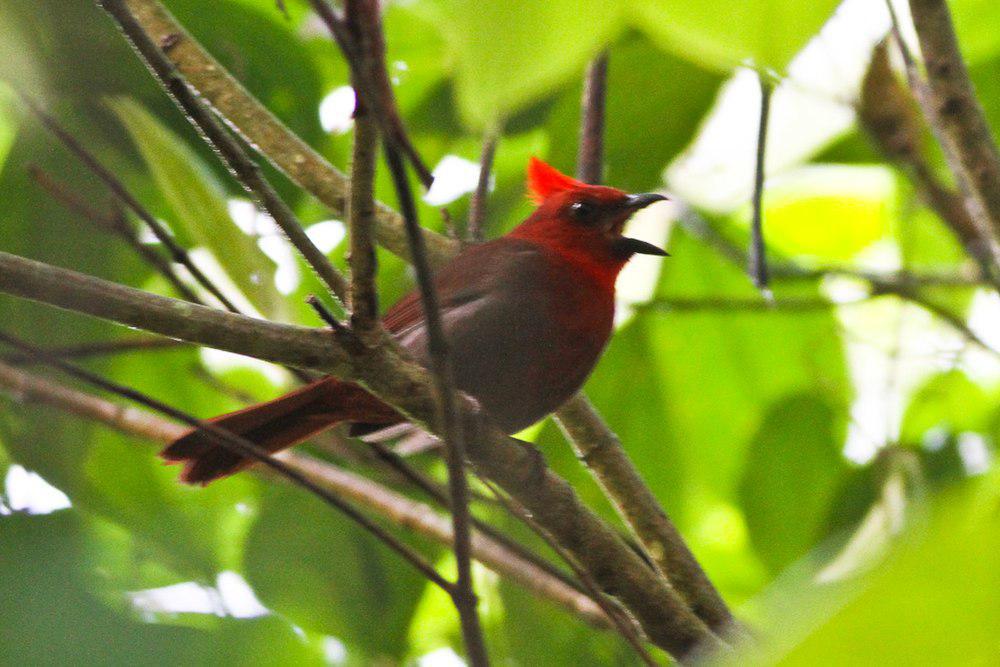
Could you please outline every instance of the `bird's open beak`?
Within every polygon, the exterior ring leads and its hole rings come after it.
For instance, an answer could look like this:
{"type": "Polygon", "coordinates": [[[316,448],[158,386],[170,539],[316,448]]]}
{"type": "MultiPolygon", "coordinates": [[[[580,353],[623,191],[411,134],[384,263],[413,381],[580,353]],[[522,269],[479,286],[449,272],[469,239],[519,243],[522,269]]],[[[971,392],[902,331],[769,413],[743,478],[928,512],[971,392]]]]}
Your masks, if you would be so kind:
{"type": "MultiPolygon", "coordinates": [[[[660,256],[670,256],[666,251],[652,244],[641,240],[626,237],[622,237],[614,242],[620,250],[629,254],[642,254],[660,256]]],[[[666,196],[658,193],[629,194],[625,199],[624,206],[631,214],[656,202],[669,200],[666,196]]]]}

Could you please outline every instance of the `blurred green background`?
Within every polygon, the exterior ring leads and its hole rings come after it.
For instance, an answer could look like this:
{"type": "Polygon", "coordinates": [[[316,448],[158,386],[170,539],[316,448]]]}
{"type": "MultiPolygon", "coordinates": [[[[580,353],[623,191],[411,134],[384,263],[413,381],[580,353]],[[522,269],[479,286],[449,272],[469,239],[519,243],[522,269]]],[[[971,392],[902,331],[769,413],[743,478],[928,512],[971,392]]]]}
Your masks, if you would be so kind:
{"type": "MultiPolygon", "coordinates": [[[[639,258],[622,277],[619,330],[587,389],[727,600],[761,639],[740,664],[996,664],[1000,659],[1000,477],[995,461],[1000,415],[1000,299],[989,289],[961,283],[922,287],[909,299],[876,295],[862,274],[910,271],[949,277],[967,276],[972,264],[941,219],[923,205],[914,186],[858,125],[859,87],[889,18],[881,1],[667,0],[411,0],[386,3],[388,61],[403,115],[426,162],[438,166],[438,182],[420,205],[423,223],[441,229],[440,207],[464,221],[485,128],[502,123],[487,232],[500,235],[529,213],[522,173],[531,154],[571,173],[576,156],[582,71],[604,44],[610,55],[605,181],[626,190],[668,190],[675,202],[634,220],[634,234],[669,245],[671,259],[639,258]],[[775,307],[766,308],[732,251],[746,247],[759,95],[751,62],[777,76],[769,143],[765,230],[772,262],[806,270],[808,277],[774,279],[775,307]]],[[[180,486],[147,444],[6,395],[0,398],[0,660],[6,664],[449,664],[462,645],[451,603],[366,534],[301,492],[243,475],[198,490],[180,486]]],[[[39,166],[98,208],[108,209],[109,195],[18,103],[15,86],[40,100],[138,195],[214,275],[228,275],[240,301],[272,319],[318,325],[304,299],[318,284],[200,142],[95,4],[85,0],[0,2],[0,249],[153,291],[172,292],[125,247],[63,209],[30,180],[27,168],[39,166]]],[[[347,67],[304,2],[289,0],[287,17],[269,0],[163,0],[172,13],[272,111],[334,164],[346,169],[351,139],[347,67]]],[[[210,416],[292,386],[287,372],[219,353],[178,347],[96,359],[87,366],[200,416],[210,416]]],[[[635,657],[619,638],[597,631],[485,570],[477,570],[488,644],[497,664],[630,664],[635,657]]],[[[1000,128],[1000,4],[979,0],[949,2],[975,84],[993,128],[1000,128]]],[[[0,295],[2,326],[42,345],[64,345],[135,337],[121,328],[0,295]]],[[[551,422],[529,431],[549,461],[597,511],[618,525],[617,517],[551,422]]],[[[282,193],[334,258],[343,263],[343,227],[323,207],[268,169],[282,193]]],[[[382,304],[390,304],[413,285],[406,265],[382,252],[380,283],[382,304]]],[[[944,183],[950,177],[928,139],[924,158],[944,183]]],[[[480,506],[481,515],[529,539],[509,517],[480,506]]],[[[414,540],[443,569],[453,567],[445,550],[414,540]]],[[[378,198],[394,206],[389,177],[379,169],[378,198]]],[[[350,465],[378,478],[359,445],[350,465]]],[[[417,455],[412,462],[441,477],[436,456],[417,455]]]]}

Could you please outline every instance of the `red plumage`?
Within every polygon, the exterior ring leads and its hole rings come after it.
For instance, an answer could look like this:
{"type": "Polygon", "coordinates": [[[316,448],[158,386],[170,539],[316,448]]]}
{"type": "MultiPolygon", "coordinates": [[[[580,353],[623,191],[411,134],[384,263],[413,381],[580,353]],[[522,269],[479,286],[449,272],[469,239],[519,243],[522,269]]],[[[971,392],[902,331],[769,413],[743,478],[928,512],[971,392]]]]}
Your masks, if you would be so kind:
{"type": "MultiPolygon", "coordinates": [[[[476,398],[496,422],[508,432],[517,432],[553,411],[581,387],[607,343],[613,324],[615,278],[634,253],[666,254],[651,245],[621,236],[622,225],[636,210],[665,197],[658,195],[628,195],[618,189],[582,184],[533,157],[528,169],[529,193],[539,206],[531,216],[503,238],[466,248],[434,275],[445,333],[449,341],[458,387],[476,398]]],[[[364,431],[404,421],[396,411],[355,384],[325,378],[279,398],[213,419],[213,423],[248,438],[270,453],[280,451],[340,422],[352,422],[364,431]]],[[[167,461],[185,463],[182,481],[203,484],[243,469],[252,462],[224,449],[203,433],[193,429],[162,451],[167,461]]],[[[382,324],[419,364],[428,365],[427,336],[419,294],[413,291],[385,314],[382,324]]]]}

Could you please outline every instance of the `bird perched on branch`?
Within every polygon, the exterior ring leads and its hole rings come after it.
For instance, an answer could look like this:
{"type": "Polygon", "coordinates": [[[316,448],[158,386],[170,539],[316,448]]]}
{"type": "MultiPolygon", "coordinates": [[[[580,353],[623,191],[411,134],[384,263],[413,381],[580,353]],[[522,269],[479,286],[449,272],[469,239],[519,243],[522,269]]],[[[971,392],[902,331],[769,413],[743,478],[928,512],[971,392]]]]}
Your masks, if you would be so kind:
{"type": "MultiPolygon", "coordinates": [[[[528,166],[528,190],[537,207],[527,219],[502,238],[468,247],[438,271],[434,277],[445,333],[450,346],[457,387],[475,398],[499,426],[513,434],[548,415],[579,390],[594,367],[612,332],[616,277],[634,254],[667,255],[660,247],[621,235],[625,223],[635,212],[666,197],[654,193],[633,195],[614,188],[586,184],[563,174],[533,157],[528,166]]],[[[351,422],[353,434],[364,433],[405,422],[406,418],[358,385],[329,376],[266,403],[214,418],[211,422],[249,440],[271,454],[287,448],[339,423],[351,422]]],[[[245,468],[253,461],[219,445],[210,434],[194,429],[165,448],[160,455],[169,462],[184,462],[182,481],[202,485],[245,468]]],[[[429,366],[428,336],[419,293],[413,292],[389,309],[382,320],[385,328],[418,364],[429,366]]]]}

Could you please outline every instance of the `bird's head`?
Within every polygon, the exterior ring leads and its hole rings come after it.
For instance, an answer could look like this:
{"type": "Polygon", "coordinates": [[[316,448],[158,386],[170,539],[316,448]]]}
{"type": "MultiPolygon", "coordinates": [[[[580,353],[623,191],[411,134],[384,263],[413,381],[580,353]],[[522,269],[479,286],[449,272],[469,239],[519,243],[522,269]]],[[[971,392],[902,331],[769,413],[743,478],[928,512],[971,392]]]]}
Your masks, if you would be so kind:
{"type": "Polygon", "coordinates": [[[563,174],[539,159],[532,157],[529,162],[527,176],[529,196],[538,206],[532,215],[512,232],[509,236],[532,240],[550,247],[576,260],[606,271],[614,277],[634,254],[667,255],[665,251],[647,242],[622,236],[622,231],[627,220],[637,211],[667,198],[657,193],[629,194],[616,188],[587,184],[563,174]]]}

